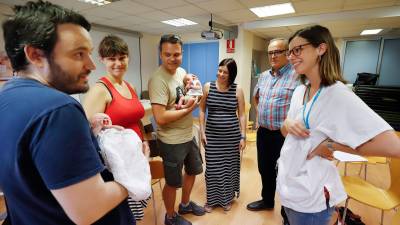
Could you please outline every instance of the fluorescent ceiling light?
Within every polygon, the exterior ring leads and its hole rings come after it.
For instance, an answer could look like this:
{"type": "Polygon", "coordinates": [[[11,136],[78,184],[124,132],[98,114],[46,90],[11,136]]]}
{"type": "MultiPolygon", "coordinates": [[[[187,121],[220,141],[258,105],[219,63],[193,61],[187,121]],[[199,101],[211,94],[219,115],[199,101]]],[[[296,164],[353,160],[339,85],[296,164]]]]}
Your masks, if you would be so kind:
{"type": "Polygon", "coordinates": [[[79,1],[95,5],[100,6],[108,4],[113,2],[120,1],[118,0],[77,0],[79,1]]]}
{"type": "Polygon", "coordinates": [[[370,35],[377,34],[383,30],[381,29],[371,29],[369,30],[363,30],[360,35],[370,35]]]}
{"type": "Polygon", "coordinates": [[[163,21],[160,22],[167,24],[178,27],[185,26],[193,25],[198,24],[194,22],[183,18],[178,18],[180,19],[175,19],[163,21]]]}
{"type": "Polygon", "coordinates": [[[295,11],[291,3],[282,3],[284,4],[279,4],[271,5],[260,7],[251,8],[249,9],[259,17],[265,17],[279,15],[294,13],[295,11]]]}

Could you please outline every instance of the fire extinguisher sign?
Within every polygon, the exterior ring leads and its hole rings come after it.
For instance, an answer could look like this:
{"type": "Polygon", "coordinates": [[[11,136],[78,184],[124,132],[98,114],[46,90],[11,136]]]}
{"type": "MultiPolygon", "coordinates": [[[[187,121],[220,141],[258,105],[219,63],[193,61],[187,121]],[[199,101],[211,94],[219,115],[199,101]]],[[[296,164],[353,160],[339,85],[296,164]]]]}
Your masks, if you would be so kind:
{"type": "Polygon", "coordinates": [[[235,51],[235,39],[229,39],[231,40],[226,40],[227,45],[226,43],[227,54],[228,53],[234,53],[235,51]]]}

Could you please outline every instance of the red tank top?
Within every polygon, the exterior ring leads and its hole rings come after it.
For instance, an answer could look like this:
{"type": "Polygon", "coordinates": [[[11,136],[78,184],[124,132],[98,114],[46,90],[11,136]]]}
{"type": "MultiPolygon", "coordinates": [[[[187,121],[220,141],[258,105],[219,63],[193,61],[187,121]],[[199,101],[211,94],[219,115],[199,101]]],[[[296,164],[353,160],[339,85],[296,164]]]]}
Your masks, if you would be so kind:
{"type": "Polygon", "coordinates": [[[105,114],[109,115],[113,124],[117,125],[134,130],[143,141],[143,136],[141,132],[139,127],[139,123],[140,119],[144,116],[145,112],[143,107],[136,94],[132,87],[125,81],[124,81],[130,91],[132,97],[129,99],[123,96],[116,90],[114,86],[106,77],[101,77],[101,82],[106,85],[112,96],[111,102],[107,105],[105,110],[105,114]]]}

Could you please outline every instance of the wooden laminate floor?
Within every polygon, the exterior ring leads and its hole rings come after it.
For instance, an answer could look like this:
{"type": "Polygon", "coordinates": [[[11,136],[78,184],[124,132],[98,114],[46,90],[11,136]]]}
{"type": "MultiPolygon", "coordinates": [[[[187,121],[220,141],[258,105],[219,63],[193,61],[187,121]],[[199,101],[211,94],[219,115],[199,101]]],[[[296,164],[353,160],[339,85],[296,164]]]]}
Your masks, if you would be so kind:
{"type": "MultiPolygon", "coordinates": [[[[277,198],[276,206],[274,210],[269,211],[251,212],[246,209],[246,205],[250,202],[260,198],[261,181],[258,173],[255,142],[248,142],[243,158],[241,172],[241,188],[240,197],[234,203],[231,210],[226,212],[220,208],[214,209],[214,211],[203,216],[199,217],[192,215],[184,216],[188,219],[195,225],[281,225],[281,220],[279,199],[277,198]]],[[[368,225],[378,225],[380,220],[380,210],[372,208],[356,202],[351,199],[349,206],[353,211],[361,216],[364,223],[368,225]]],[[[368,181],[383,188],[388,187],[390,180],[388,165],[368,165],[368,181]]],[[[192,193],[192,200],[200,204],[204,204],[205,200],[205,188],[204,173],[197,177],[192,193]]],[[[156,214],[159,225],[164,224],[165,209],[162,200],[160,186],[157,184],[153,186],[155,192],[156,210],[156,214]]],[[[154,213],[152,200],[151,199],[148,206],[145,210],[145,217],[142,221],[138,221],[137,225],[150,225],[155,224],[154,219],[154,213]]],[[[385,211],[384,225],[391,225],[391,220],[395,211],[385,211]]],[[[357,175],[359,167],[359,165],[348,165],[348,175],[357,175]]],[[[0,196],[0,213],[5,210],[3,198],[0,196]]],[[[176,205],[180,203],[180,191],[178,191],[176,205]]],[[[339,165],[339,169],[343,175],[344,165],[339,165]]]]}
{"type": "MultiPolygon", "coordinates": [[[[199,217],[192,215],[184,216],[188,219],[195,225],[278,225],[282,224],[281,220],[279,198],[276,196],[276,205],[275,210],[254,212],[246,210],[246,206],[249,202],[260,199],[261,182],[257,166],[257,161],[256,146],[255,142],[248,142],[243,158],[241,172],[241,188],[240,197],[234,203],[231,210],[226,212],[219,208],[203,216],[199,217]]],[[[362,216],[362,221],[368,225],[378,225],[380,221],[380,210],[372,208],[356,202],[350,199],[349,207],[353,212],[362,216]]],[[[368,181],[380,187],[388,187],[390,180],[389,169],[387,164],[385,165],[372,165],[368,166],[368,181]]],[[[205,185],[204,174],[197,177],[192,193],[192,200],[200,204],[204,204],[205,200],[205,185]]],[[[158,225],[162,225],[164,221],[165,209],[162,200],[160,188],[158,184],[153,186],[155,192],[156,210],[158,225]]],[[[145,212],[145,218],[141,221],[137,223],[140,225],[146,225],[155,224],[154,217],[153,203],[151,201],[145,212]]],[[[356,176],[359,170],[359,165],[348,165],[347,174],[356,176]]],[[[387,211],[385,214],[384,225],[391,225],[391,219],[395,211],[387,211]]],[[[180,200],[180,191],[178,191],[176,205],[176,210],[180,200]]],[[[338,167],[343,175],[344,165],[341,163],[338,167]]],[[[332,220],[332,225],[334,222],[336,216],[332,220]]]]}

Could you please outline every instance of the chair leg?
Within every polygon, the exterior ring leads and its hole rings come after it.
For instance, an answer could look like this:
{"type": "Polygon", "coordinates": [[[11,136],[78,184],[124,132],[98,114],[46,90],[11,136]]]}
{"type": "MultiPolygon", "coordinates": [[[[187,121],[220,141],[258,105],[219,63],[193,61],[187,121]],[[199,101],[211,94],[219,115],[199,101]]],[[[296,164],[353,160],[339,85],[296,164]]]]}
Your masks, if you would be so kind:
{"type": "Polygon", "coordinates": [[[345,224],[345,220],[348,206],[348,202],[350,198],[347,198],[345,204],[345,208],[343,213],[342,222],[341,220],[341,225],[344,225],[345,224]]]}
{"type": "Polygon", "coordinates": [[[385,211],[381,210],[381,218],[380,225],[383,225],[384,216],[384,212],[385,211]]]}
{"type": "Polygon", "coordinates": [[[366,182],[367,178],[367,164],[365,164],[364,173],[364,179],[366,182]]]}
{"type": "Polygon", "coordinates": [[[152,190],[152,194],[153,208],[154,219],[155,221],[155,225],[157,225],[157,216],[158,216],[156,212],[156,207],[154,192],[153,188],[151,188],[152,190]]]}

